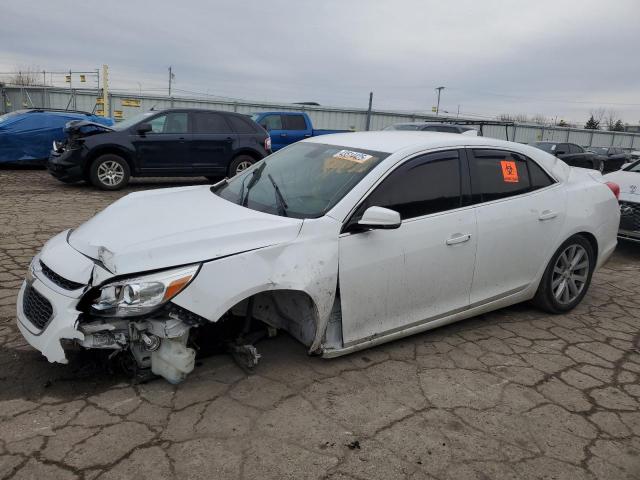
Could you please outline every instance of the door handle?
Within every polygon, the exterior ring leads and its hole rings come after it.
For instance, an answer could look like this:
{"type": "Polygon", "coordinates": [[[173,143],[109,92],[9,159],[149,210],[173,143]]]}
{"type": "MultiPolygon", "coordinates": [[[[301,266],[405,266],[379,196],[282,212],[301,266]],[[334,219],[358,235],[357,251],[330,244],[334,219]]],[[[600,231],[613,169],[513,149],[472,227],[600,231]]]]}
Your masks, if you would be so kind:
{"type": "Polygon", "coordinates": [[[185,142],[185,138],[183,137],[179,137],[179,139],[178,139],[180,143],[184,143],[185,142]]]}
{"type": "Polygon", "coordinates": [[[229,142],[233,142],[233,138],[231,137],[227,137],[225,140],[225,141],[231,143],[229,142]]]}
{"type": "Polygon", "coordinates": [[[304,137],[307,138],[311,137],[311,134],[305,134],[304,137]]]}
{"type": "Polygon", "coordinates": [[[556,217],[558,213],[554,211],[550,210],[546,210],[542,211],[538,219],[541,221],[549,220],[554,218],[556,217]]]}
{"type": "Polygon", "coordinates": [[[287,134],[285,133],[281,133],[280,136],[283,137],[287,137],[287,134]]]}
{"type": "Polygon", "coordinates": [[[471,234],[454,234],[453,236],[446,240],[446,244],[449,245],[453,245],[463,243],[469,241],[471,237],[471,234]]]}

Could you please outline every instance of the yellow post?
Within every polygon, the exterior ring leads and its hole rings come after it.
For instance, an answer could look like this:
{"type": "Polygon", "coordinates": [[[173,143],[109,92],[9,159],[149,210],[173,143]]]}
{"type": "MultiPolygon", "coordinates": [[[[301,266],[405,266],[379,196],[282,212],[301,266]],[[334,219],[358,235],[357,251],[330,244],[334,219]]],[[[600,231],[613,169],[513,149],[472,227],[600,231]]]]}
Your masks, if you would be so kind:
{"type": "Polygon", "coordinates": [[[102,94],[103,112],[104,112],[103,116],[109,116],[109,107],[108,84],[108,65],[104,64],[103,67],[103,85],[102,94]]]}

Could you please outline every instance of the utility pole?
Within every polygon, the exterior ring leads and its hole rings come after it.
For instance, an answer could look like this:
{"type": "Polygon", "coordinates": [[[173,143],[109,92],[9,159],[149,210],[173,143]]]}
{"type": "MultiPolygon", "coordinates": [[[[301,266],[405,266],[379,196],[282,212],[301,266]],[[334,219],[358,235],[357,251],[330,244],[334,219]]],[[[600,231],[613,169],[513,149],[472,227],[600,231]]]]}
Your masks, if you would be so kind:
{"type": "Polygon", "coordinates": [[[460,112],[460,105],[458,105],[457,112],[457,118],[459,118],[460,112]]]}
{"type": "Polygon", "coordinates": [[[168,92],[168,96],[171,97],[171,95],[172,81],[174,76],[172,72],[172,67],[170,66],[168,70],[169,70],[169,79],[168,92]]]}
{"type": "Polygon", "coordinates": [[[446,88],[444,86],[440,86],[435,89],[437,92],[437,100],[436,113],[436,117],[439,113],[439,108],[441,95],[441,91],[446,88]]]}
{"type": "Polygon", "coordinates": [[[372,106],[373,92],[370,92],[369,98],[369,102],[368,107],[366,119],[366,131],[370,131],[370,125],[372,109],[372,106]]]}
{"type": "Polygon", "coordinates": [[[108,65],[104,64],[103,67],[103,85],[102,89],[103,99],[103,116],[106,117],[110,116],[109,94],[108,91],[109,86],[108,71],[108,65]]]}

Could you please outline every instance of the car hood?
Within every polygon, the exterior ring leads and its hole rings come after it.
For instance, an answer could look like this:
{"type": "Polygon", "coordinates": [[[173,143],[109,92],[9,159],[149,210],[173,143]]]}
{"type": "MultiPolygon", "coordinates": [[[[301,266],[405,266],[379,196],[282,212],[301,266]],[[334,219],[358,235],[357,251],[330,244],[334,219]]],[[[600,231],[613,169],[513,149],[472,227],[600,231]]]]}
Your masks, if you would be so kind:
{"type": "Polygon", "coordinates": [[[64,129],[65,134],[71,139],[81,138],[115,131],[113,128],[104,124],[86,120],[73,120],[66,123],[64,129]]]}
{"type": "Polygon", "coordinates": [[[209,186],[188,187],[154,190],[130,194],[114,203],[72,232],[68,238],[69,244],[79,252],[99,262],[113,274],[118,275],[145,271],[204,261],[291,241],[297,237],[303,221],[259,212],[229,202],[212,193],[209,186]]]}

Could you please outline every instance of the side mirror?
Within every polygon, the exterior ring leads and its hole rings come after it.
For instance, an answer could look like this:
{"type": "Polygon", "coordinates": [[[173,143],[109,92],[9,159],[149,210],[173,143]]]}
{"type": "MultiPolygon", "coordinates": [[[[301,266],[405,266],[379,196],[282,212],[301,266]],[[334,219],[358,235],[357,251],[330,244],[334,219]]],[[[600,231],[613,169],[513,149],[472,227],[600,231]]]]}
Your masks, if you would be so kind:
{"type": "Polygon", "coordinates": [[[375,206],[373,206],[366,209],[358,223],[359,226],[372,229],[396,229],[400,227],[401,223],[401,217],[398,212],[386,208],[375,206]]]}
{"type": "Polygon", "coordinates": [[[139,124],[136,130],[139,135],[143,135],[147,133],[152,131],[152,127],[150,123],[142,123],[140,124],[139,124]]]}

